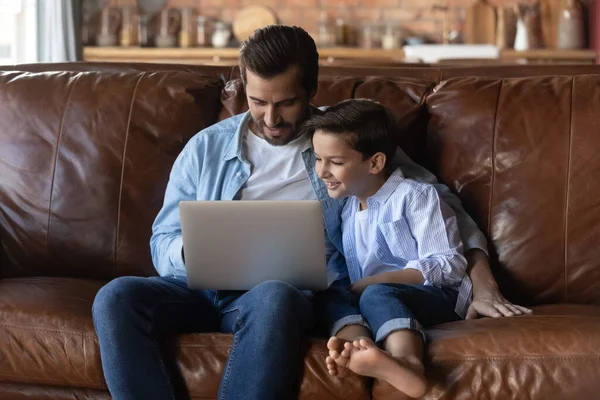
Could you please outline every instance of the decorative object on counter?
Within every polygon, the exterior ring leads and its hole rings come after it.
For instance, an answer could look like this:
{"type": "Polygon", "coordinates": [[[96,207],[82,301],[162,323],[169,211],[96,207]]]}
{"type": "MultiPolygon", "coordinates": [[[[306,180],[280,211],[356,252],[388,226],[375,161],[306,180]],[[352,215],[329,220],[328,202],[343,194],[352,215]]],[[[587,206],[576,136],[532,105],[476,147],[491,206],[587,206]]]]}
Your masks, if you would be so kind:
{"type": "Polygon", "coordinates": [[[382,46],[381,47],[388,50],[400,48],[402,43],[402,33],[400,28],[389,20],[387,24],[386,24],[384,33],[383,33],[381,42],[382,46]]]}
{"type": "Polygon", "coordinates": [[[349,44],[349,32],[348,17],[347,10],[345,5],[342,1],[338,7],[338,11],[337,16],[335,22],[335,45],[339,46],[343,46],[349,44]]]}
{"type": "Polygon", "coordinates": [[[515,41],[514,45],[514,49],[518,51],[524,51],[541,47],[543,47],[541,29],[541,25],[540,2],[529,3],[521,3],[515,6],[515,9],[518,17],[517,22],[515,41]]]}
{"type": "Polygon", "coordinates": [[[139,19],[139,38],[138,40],[141,47],[152,47],[154,35],[151,22],[153,17],[159,13],[162,9],[166,7],[167,0],[136,0],[140,14],[139,19]]]}
{"type": "Polygon", "coordinates": [[[331,47],[335,46],[335,30],[329,19],[326,11],[322,10],[320,13],[319,22],[318,45],[320,48],[324,48],[331,47]]]}
{"type": "Polygon", "coordinates": [[[496,29],[495,40],[496,46],[500,49],[513,48],[516,34],[517,18],[514,7],[504,6],[499,6],[495,8],[496,20],[496,29]]]}
{"type": "Polygon", "coordinates": [[[464,43],[469,44],[494,44],[496,40],[495,24],[496,18],[496,13],[493,5],[489,4],[488,0],[476,0],[473,4],[466,8],[464,35],[464,43]]]}
{"type": "Polygon", "coordinates": [[[177,43],[177,33],[180,27],[181,17],[179,10],[171,8],[165,8],[159,13],[158,28],[158,33],[155,39],[155,46],[164,48],[171,47],[176,47],[177,43]]]}
{"type": "Polygon", "coordinates": [[[359,38],[359,47],[366,49],[374,49],[382,47],[382,27],[380,23],[376,21],[367,21],[362,24],[362,26],[359,38]]]}
{"type": "Polygon", "coordinates": [[[204,16],[197,16],[197,24],[196,43],[197,47],[211,47],[211,33],[208,24],[207,18],[204,16]]]}
{"type": "Polygon", "coordinates": [[[221,21],[217,21],[215,24],[215,28],[212,35],[212,46],[216,48],[223,48],[227,47],[230,41],[231,35],[231,29],[229,25],[225,22],[221,21]]]}
{"type": "Polygon", "coordinates": [[[447,1],[442,4],[434,4],[432,7],[432,11],[443,12],[442,21],[442,44],[460,44],[464,42],[465,12],[463,7],[450,7],[447,1]]]}
{"type": "Polygon", "coordinates": [[[118,33],[121,22],[121,13],[119,9],[112,7],[106,7],[102,9],[100,16],[100,25],[99,32],[96,38],[96,42],[98,46],[107,47],[116,46],[118,42],[118,33]]]}
{"type": "Polygon", "coordinates": [[[447,59],[497,59],[501,56],[498,49],[495,45],[479,44],[474,45],[460,44],[426,44],[422,45],[407,45],[403,47],[406,59],[417,60],[424,63],[436,63],[440,60],[447,59]]]}
{"type": "Polygon", "coordinates": [[[590,48],[596,52],[596,63],[600,65],[600,1],[596,0],[589,8],[589,16],[590,38],[590,48]]]}
{"type": "Polygon", "coordinates": [[[416,46],[425,44],[428,42],[427,41],[424,37],[418,36],[408,36],[406,39],[406,45],[412,46],[416,46]]]}
{"type": "Polygon", "coordinates": [[[584,47],[585,43],[584,31],[585,33],[584,19],[582,6],[578,0],[563,0],[563,4],[559,16],[556,48],[561,49],[579,49],[584,47]]]}
{"type": "Polygon", "coordinates": [[[121,11],[122,21],[120,33],[120,45],[124,47],[136,46],[139,45],[139,17],[137,7],[133,5],[125,5],[127,6],[122,6],[121,11]]]}
{"type": "Polygon", "coordinates": [[[183,48],[187,48],[194,47],[197,42],[196,38],[197,30],[197,21],[196,10],[190,7],[188,8],[182,8],[180,12],[181,14],[181,28],[179,34],[179,46],[183,48]]]}
{"type": "Polygon", "coordinates": [[[83,46],[95,45],[97,33],[99,12],[102,7],[101,0],[83,0],[82,5],[82,23],[81,38],[83,46]]]}
{"type": "Polygon", "coordinates": [[[276,13],[269,7],[261,5],[250,5],[245,7],[239,11],[233,23],[233,33],[236,39],[241,42],[246,40],[255,30],[265,26],[278,23],[278,19],[276,13]]]}

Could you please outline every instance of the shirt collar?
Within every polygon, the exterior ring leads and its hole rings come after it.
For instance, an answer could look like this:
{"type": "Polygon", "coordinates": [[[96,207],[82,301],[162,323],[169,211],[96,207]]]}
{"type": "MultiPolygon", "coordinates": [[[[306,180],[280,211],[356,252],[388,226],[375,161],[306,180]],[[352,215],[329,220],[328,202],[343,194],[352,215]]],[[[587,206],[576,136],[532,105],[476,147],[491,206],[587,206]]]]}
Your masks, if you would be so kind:
{"type": "Polygon", "coordinates": [[[243,151],[242,140],[244,131],[248,125],[248,124],[251,119],[251,115],[249,110],[243,116],[240,122],[237,127],[235,132],[224,154],[222,159],[225,161],[235,158],[245,161],[243,155],[243,151]]]}
{"type": "Polygon", "coordinates": [[[400,168],[397,168],[390,176],[381,188],[373,195],[367,200],[377,201],[378,203],[383,204],[385,203],[398,187],[399,183],[406,179],[400,168]]]}

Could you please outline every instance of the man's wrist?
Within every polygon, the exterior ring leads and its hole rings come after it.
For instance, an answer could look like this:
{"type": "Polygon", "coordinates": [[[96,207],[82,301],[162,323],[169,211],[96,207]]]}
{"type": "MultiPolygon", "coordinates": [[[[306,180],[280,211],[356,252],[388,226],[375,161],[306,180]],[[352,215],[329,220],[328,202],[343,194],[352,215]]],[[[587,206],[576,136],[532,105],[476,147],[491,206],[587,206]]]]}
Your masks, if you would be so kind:
{"type": "Polygon", "coordinates": [[[499,292],[499,288],[491,272],[487,255],[480,249],[471,249],[464,254],[468,262],[468,268],[467,272],[473,283],[473,298],[485,296],[499,292]]]}

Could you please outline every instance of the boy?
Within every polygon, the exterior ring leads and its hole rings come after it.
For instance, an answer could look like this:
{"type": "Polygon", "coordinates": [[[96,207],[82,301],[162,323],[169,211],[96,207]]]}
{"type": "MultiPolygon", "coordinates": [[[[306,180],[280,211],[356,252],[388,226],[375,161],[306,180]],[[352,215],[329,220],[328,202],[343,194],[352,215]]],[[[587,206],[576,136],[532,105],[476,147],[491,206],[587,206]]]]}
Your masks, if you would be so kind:
{"type": "Polygon", "coordinates": [[[342,227],[343,247],[352,284],[349,290],[359,297],[360,310],[374,334],[375,342],[368,337],[343,343],[340,351],[341,338],[331,338],[328,344],[330,355],[327,359],[327,366],[333,376],[343,368],[348,368],[358,374],[384,380],[411,397],[421,397],[426,391],[423,361],[423,347],[425,339],[423,327],[459,320],[460,316],[455,312],[459,288],[467,267],[455,215],[449,206],[441,199],[433,186],[405,178],[400,169],[392,169],[390,165],[397,147],[392,135],[397,133],[394,116],[385,107],[371,100],[357,99],[342,102],[311,118],[305,125],[306,132],[311,136],[316,159],[316,170],[332,198],[348,198],[342,212],[342,227]],[[382,345],[385,351],[378,348],[375,343],[382,345]]]}

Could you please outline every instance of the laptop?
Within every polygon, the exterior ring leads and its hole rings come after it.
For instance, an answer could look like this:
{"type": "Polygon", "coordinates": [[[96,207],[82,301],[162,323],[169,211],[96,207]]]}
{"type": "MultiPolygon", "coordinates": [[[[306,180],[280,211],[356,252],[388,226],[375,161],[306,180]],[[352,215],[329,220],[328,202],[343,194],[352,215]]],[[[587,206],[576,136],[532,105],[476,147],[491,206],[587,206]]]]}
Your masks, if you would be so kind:
{"type": "Polygon", "coordinates": [[[265,281],[278,280],[287,282],[302,290],[325,290],[328,286],[323,218],[320,201],[315,200],[293,201],[180,201],[179,207],[188,285],[191,289],[236,290],[248,290],[265,281]]]}

